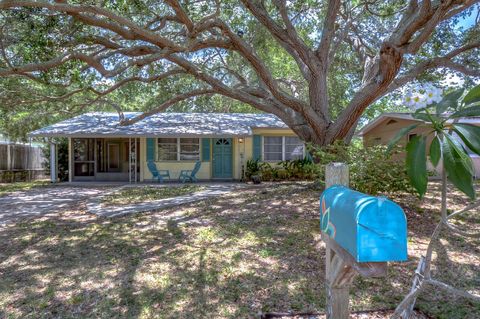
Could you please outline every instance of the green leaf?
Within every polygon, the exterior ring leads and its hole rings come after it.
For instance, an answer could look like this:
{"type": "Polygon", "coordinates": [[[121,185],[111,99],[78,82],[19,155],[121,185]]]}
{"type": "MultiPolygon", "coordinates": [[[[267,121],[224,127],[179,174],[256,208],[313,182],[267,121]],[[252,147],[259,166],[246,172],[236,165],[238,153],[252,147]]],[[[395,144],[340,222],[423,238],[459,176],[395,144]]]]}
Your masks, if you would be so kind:
{"type": "Polygon", "coordinates": [[[421,198],[426,193],[427,185],[428,181],[426,163],[426,136],[414,136],[406,146],[407,155],[406,159],[407,173],[409,177],[410,181],[412,185],[417,191],[421,198]]]}
{"type": "Polygon", "coordinates": [[[418,113],[416,112],[412,114],[412,116],[413,118],[421,120],[427,122],[432,122],[432,121],[428,114],[424,113],[418,113]]]}
{"type": "Polygon", "coordinates": [[[420,125],[421,124],[412,124],[398,131],[398,132],[390,141],[386,150],[386,153],[390,153],[394,146],[399,142],[402,137],[406,135],[406,134],[420,125]]]}
{"type": "Polygon", "coordinates": [[[421,120],[427,122],[436,124],[443,121],[443,120],[435,115],[434,115],[427,113],[421,113],[417,111],[418,112],[413,113],[412,116],[413,118],[421,120]]]}
{"type": "Polygon", "coordinates": [[[450,108],[456,109],[458,105],[458,100],[462,95],[464,91],[464,89],[463,88],[451,92],[444,96],[442,100],[437,104],[436,109],[436,113],[439,115],[445,112],[449,106],[450,108]]]}
{"type": "Polygon", "coordinates": [[[437,166],[441,156],[441,149],[440,142],[438,136],[435,136],[430,146],[430,150],[429,155],[430,153],[430,159],[434,167],[436,167],[437,166]]]}
{"type": "Polygon", "coordinates": [[[473,165],[471,159],[457,142],[449,135],[445,134],[442,142],[443,160],[444,166],[447,173],[448,180],[452,182],[456,187],[468,196],[473,199],[475,198],[475,191],[473,187],[473,165]]]}
{"type": "Polygon", "coordinates": [[[466,105],[476,102],[480,101],[480,84],[470,90],[464,98],[463,101],[466,105]]]}
{"type": "Polygon", "coordinates": [[[450,117],[452,118],[467,117],[471,117],[480,116],[480,106],[473,106],[456,112],[451,115],[450,117]]]}
{"type": "Polygon", "coordinates": [[[480,156],[480,127],[469,124],[463,124],[455,123],[453,126],[453,130],[458,134],[468,148],[480,156]]]}

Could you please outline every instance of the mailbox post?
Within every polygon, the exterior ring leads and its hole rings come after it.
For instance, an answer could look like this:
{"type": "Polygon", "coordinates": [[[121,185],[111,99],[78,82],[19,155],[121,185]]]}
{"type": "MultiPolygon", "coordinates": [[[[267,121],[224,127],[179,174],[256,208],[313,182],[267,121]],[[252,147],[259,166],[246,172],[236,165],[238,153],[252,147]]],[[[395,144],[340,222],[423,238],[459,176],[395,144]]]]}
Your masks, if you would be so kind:
{"type": "MultiPolygon", "coordinates": [[[[339,270],[344,267],[342,261],[338,256],[334,259],[336,255],[331,246],[328,235],[322,232],[322,239],[324,240],[326,248],[325,276],[326,282],[327,307],[326,311],[327,315],[327,319],[331,319],[335,318],[342,319],[349,319],[349,285],[353,282],[354,273],[349,269],[346,274],[339,274],[339,270]],[[336,281],[334,277],[339,277],[344,275],[345,279],[340,282],[336,281]]],[[[334,185],[340,185],[349,186],[349,169],[347,165],[343,163],[331,163],[326,166],[325,177],[325,188],[328,188],[334,185]]]]}
{"type": "Polygon", "coordinates": [[[402,261],[407,259],[406,238],[406,219],[402,209],[394,203],[384,198],[378,198],[357,192],[348,188],[349,179],[348,166],[342,163],[333,163],[326,166],[326,172],[325,176],[326,188],[320,199],[321,224],[322,238],[326,245],[326,279],[327,305],[326,309],[327,319],[349,319],[349,290],[354,278],[358,274],[365,277],[381,277],[386,275],[387,267],[387,261],[402,261]]]}

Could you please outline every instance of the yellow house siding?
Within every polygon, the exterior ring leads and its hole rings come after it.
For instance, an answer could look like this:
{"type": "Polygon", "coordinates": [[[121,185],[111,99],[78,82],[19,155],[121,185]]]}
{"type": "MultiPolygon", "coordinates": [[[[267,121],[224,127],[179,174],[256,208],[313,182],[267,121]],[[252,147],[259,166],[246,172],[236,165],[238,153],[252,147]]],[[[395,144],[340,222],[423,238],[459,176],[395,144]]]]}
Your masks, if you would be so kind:
{"type": "MultiPolygon", "coordinates": [[[[196,161],[156,161],[155,162],[158,170],[169,170],[171,179],[173,180],[178,179],[181,170],[192,170],[196,161]]],[[[147,167],[146,152],[146,138],[141,138],[141,167],[143,166],[143,172],[141,168],[141,175],[140,180],[145,181],[151,180],[153,177],[151,173],[147,167]]],[[[200,169],[196,176],[199,179],[211,179],[211,167],[210,162],[202,162],[200,169]]],[[[157,146],[155,142],[155,155],[156,157],[156,150],[157,146]]],[[[200,152],[202,152],[201,147],[200,148],[200,152]]],[[[200,156],[201,159],[201,153],[200,156]]]]}
{"type": "Polygon", "coordinates": [[[233,170],[234,179],[243,179],[242,173],[242,169],[245,165],[247,160],[251,158],[253,145],[252,144],[252,137],[244,137],[242,143],[239,142],[240,138],[233,138],[234,143],[234,147],[233,152],[234,156],[233,161],[234,165],[233,170]]]}
{"type": "MultiPolygon", "coordinates": [[[[233,153],[233,158],[232,162],[233,168],[233,179],[239,180],[243,178],[242,173],[247,161],[253,157],[253,136],[246,136],[242,137],[243,141],[242,143],[238,142],[240,138],[232,138],[233,143],[232,147],[233,153]]],[[[155,161],[158,169],[169,170],[172,180],[178,179],[181,170],[189,170],[193,169],[195,161],[155,161]]],[[[140,145],[140,181],[148,181],[152,179],[152,175],[147,167],[146,152],[146,138],[141,138],[140,145]]],[[[254,129],[252,134],[266,136],[297,136],[291,129],[254,129]]],[[[212,179],[213,173],[213,168],[211,164],[211,161],[213,157],[213,144],[210,147],[210,161],[202,162],[201,168],[197,174],[197,178],[205,180],[212,179]]],[[[200,147],[200,153],[202,153],[202,147],[200,147]]],[[[157,146],[155,142],[155,153],[157,146]]],[[[200,154],[200,158],[202,158],[202,154],[200,154]]]]}
{"type": "Polygon", "coordinates": [[[245,162],[250,159],[252,158],[253,154],[253,139],[250,135],[249,137],[246,137],[245,140],[244,144],[245,146],[245,162]]]}
{"type": "Polygon", "coordinates": [[[274,136],[296,136],[296,134],[290,129],[272,129],[260,128],[256,128],[254,129],[253,130],[253,134],[256,135],[262,135],[269,136],[267,135],[274,136]]]}
{"type": "MultiPolygon", "coordinates": [[[[298,136],[290,129],[274,129],[256,128],[258,129],[253,129],[253,134],[256,135],[261,135],[262,137],[261,141],[262,145],[261,147],[262,153],[262,162],[263,160],[263,137],[268,136],[298,136]]],[[[249,147],[250,153],[248,157],[247,156],[247,160],[252,158],[253,154],[253,138],[250,138],[250,143],[251,143],[249,147]]],[[[269,161],[269,163],[273,165],[277,164],[281,161],[269,161]]]]}

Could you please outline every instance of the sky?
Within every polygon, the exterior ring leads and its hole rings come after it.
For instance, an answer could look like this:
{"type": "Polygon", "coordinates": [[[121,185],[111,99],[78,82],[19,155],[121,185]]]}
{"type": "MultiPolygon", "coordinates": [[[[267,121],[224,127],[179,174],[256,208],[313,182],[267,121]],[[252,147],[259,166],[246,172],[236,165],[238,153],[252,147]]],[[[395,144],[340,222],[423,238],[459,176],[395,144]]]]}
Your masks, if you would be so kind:
{"type": "Polygon", "coordinates": [[[459,21],[458,26],[458,27],[463,29],[467,29],[475,25],[477,16],[480,9],[480,5],[476,5],[470,14],[470,15],[459,21]]]}

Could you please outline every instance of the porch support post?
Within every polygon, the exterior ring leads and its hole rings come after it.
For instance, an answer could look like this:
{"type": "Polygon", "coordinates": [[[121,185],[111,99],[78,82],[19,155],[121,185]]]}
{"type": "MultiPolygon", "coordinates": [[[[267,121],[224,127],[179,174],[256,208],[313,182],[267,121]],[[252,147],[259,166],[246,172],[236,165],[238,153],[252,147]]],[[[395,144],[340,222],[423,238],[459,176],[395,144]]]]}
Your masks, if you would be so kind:
{"type": "Polygon", "coordinates": [[[137,178],[138,178],[137,174],[138,166],[137,168],[138,162],[137,164],[138,154],[137,156],[138,148],[138,143],[139,143],[137,138],[135,137],[134,141],[135,147],[135,175],[134,173],[135,177],[135,185],[137,182],[137,178]]]}
{"type": "Polygon", "coordinates": [[[57,159],[56,144],[52,142],[50,142],[50,174],[52,184],[57,182],[57,159]]]}
{"type": "Polygon", "coordinates": [[[73,139],[69,137],[68,140],[68,168],[69,182],[72,182],[73,178],[73,164],[72,166],[73,158],[72,140],[73,139]]]}
{"type": "Polygon", "coordinates": [[[8,143],[7,146],[7,170],[10,171],[12,170],[12,159],[11,148],[11,144],[10,142],[6,142],[8,143]]]}
{"type": "Polygon", "coordinates": [[[129,182],[131,185],[132,181],[132,170],[131,172],[132,166],[132,149],[131,138],[129,138],[128,141],[129,141],[128,148],[128,152],[129,164],[128,163],[129,170],[128,168],[129,182]]]}

